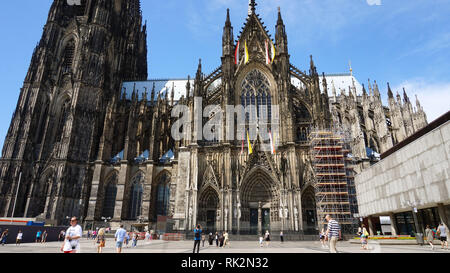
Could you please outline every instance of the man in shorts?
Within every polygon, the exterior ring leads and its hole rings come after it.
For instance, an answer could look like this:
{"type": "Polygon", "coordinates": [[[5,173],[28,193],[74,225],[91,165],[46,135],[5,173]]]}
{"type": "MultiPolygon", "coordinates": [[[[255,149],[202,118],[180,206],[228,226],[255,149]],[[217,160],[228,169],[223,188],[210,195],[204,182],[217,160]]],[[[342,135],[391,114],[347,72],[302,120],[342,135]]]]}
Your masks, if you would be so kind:
{"type": "Polygon", "coordinates": [[[71,226],[67,229],[64,243],[61,248],[61,251],[65,253],[80,253],[80,243],[79,241],[81,237],[82,239],[82,229],[80,225],[78,225],[78,221],[77,217],[72,217],[70,222],[71,226]]]}
{"type": "Polygon", "coordinates": [[[127,232],[124,228],[123,230],[123,225],[120,225],[120,227],[116,232],[115,234],[116,248],[117,253],[121,253],[122,251],[123,244],[125,239],[127,235],[127,232]]]}
{"type": "Polygon", "coordinates": [[[442,223],[441,223],[438,228],[438,233],[440,234],[441,248],[444,249],[444,245],[447,251],[448,249],[447,232],[447,227],[442,223]]]}

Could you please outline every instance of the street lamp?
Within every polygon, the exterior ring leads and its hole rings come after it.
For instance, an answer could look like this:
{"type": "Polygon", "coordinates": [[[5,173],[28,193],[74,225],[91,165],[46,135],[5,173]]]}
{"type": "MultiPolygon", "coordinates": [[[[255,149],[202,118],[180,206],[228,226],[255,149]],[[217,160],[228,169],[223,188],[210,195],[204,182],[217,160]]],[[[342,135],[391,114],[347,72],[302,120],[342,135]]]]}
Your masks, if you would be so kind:
{"type": "Polygon", "coordinates": [[[419,226],[417,214],[418,212],[418,208],[417,208],[421,203],[421,201],[416,201],[410,202],[412,201],[408,200],[403,203],[410,207],[411,207],[416,230],[416,239],[419,244],[422,245],[424,244],[423,238],[423,234],[419,226]]]}

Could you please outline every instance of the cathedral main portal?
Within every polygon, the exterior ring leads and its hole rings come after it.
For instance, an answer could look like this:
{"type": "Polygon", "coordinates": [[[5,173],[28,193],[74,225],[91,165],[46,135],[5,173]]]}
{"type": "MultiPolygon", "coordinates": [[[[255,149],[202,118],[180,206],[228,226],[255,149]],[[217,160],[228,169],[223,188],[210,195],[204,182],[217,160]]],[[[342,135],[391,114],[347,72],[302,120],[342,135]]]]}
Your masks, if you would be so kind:
{"type": "Polygon", "coordinates": [[[253,235],[262,234],[271,229],[271,223],[274,219],[271,216],[271,211],[276,211],[272,209],[278,205],[277,199],[278,193],[272,178],[268,174],[265,170],[259,169],[255,169],[243,183],[241,189],[242,212],[241,227],[241,233],[247,233],[253,235]]]}

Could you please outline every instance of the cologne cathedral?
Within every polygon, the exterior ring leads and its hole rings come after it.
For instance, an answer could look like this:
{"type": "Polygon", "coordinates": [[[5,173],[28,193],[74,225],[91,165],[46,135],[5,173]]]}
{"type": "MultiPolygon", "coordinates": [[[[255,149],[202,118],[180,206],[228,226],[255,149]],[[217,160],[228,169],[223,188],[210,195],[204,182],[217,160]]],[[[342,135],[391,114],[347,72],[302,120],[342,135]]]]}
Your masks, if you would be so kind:
{"type": "Polygon", "coordinates": [[[65,224],[68,216],[78,216],[92,228],[107,222],[114,228],[121,223],[129,225],[144,225],[160,232],[188,232],[198,223],[209,231],[226,231],[243,234],[257,234],[265,231],[298,233],[315,232],[318,227],[314,182],[315,173],[311,165],[309,134],[313,128],[342,127],[350,133],[351,158],[356,173],[375,162],[380,155],[427,124],[427,118],[418,100],[414,108],[406,91],[395,96],[388,85],[389,107],[383,106],[378,83],[369,81],[367,88],[356,80],[352,72],[341,74],[319,74],[311,55],[309,68],[302,70],[290,63],[287,32],[279,8],[274,40],[256,12],[256,1],[250,0],[247,20],[236,38],[228,11],[224,14],[225,22],[222,39],[222,56],[218,56],[218,69],[205,74],[200,60],[195,77],[176,80],[147,80],[147,26],[143,23],[139,0],[81,0],[79,4],[70,4],[65,0],[54,0],[41,39],[35,49],[5,141],[0,162],[0,216],[40,218],[56,225],[65,224]],[[196,137],[195,125],[189,126],[191,137],[180,140],[172,138],[171,129],[177,120],[171,116],[175,105],[185,105],[194,112],[196,97],[203,99],[203,107],[210,105],[244,105],[265,106],[270,117],[272,106],[278,105],[280,110],[276,118],[269,119],[278,123],[277,148],[272,152],[261,149],[263,142],[259,137],[246,144],[245,151],[241,140],[208,140],[196,137]]]}

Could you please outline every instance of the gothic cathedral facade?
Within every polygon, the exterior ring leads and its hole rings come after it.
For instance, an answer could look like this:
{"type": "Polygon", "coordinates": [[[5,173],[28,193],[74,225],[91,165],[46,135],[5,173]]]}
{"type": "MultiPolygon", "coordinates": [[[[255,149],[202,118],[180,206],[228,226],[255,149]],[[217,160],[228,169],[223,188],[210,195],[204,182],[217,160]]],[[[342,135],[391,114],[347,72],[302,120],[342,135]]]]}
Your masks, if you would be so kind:
{"type": "MultiPolygon", "coordinates": [[[[356,173],[369,165],[376,157],[427,124],[426,116],[419,102],[414,109],[406,93],[403,101],[388,87],[389,107],[383,106],[378,85],[371,83],[358,94],[355,82],[338,93],[334,82],[324,74],[319,75],[311,56],[309,72],[302,71],[290,63],[286,30],[279,10],[274,41],[256,12],[256,1],[250,1],[248,17],[240,35],[235,40],[228,10],[223,31],[221,65],[212,73],[204,75],[200,61],[195,78],[182,81],[181,94],[175,90],[175,82],[162,93],[157,81],[147,81],[147,58],[146,27],[142,22],[139,0],[82,0],[80,5],[71,6],[62,0],[54,0],[43,36],[35,51],[4,146],[0,167],[0,216],[24,217],[40,217],[62,224],[67,216],[75,215],[96,226],[107,220],[111,225],[144,223],[154,230],[161,229],[160,223],[171,223],[163,229],[182,232],[191,230],[197,223],[212,231],[229,231],[255,235],[266,230],[298,233],[317,230],[314,178],[308,136],[311,128],[328,128],[337,124],[352,134],[351,146],[356,173]],[[243,145],[238,132],[234,140],[198,140],[195,125],[189,126],[188,138],[175,140],[170,132],[177,120],[171,116],[176,105],[185,105],[194,113],[197,107],[196,98],[202,98],[201,112],[207,105],[215,105],[225,109],[227,105],[263,106],[278,126],[277,151],[265,151],[259,138],[251,142],[253,153],[243,152],[243,145]],[[272,111],[277,105],[280,111],[272,111]]],[[[214,117],[203,118],[203,125],[214,117]]]]}

